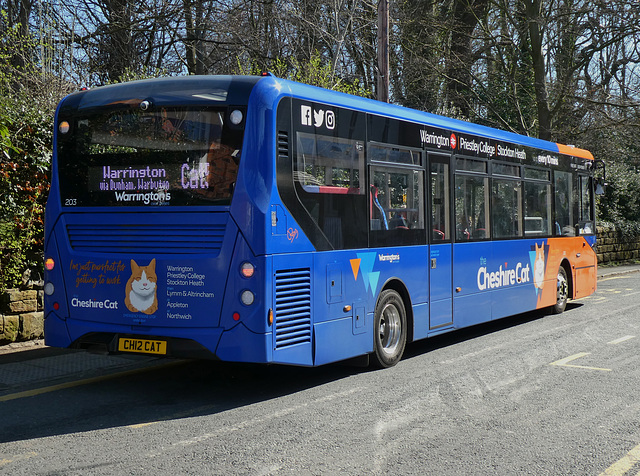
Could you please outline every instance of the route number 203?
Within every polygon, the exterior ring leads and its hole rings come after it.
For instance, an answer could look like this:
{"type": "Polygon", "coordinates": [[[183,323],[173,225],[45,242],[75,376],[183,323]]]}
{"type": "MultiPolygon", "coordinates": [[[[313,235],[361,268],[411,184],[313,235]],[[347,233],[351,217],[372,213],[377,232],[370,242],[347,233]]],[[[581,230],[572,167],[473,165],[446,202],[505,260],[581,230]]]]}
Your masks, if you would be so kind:
{"type": "Polygon", "coordinates": [[[77,204],[77,199],[73,198],[67,198],[69,199],[65,199],[64,205],[67,206],[76,206],[77,204]]]}

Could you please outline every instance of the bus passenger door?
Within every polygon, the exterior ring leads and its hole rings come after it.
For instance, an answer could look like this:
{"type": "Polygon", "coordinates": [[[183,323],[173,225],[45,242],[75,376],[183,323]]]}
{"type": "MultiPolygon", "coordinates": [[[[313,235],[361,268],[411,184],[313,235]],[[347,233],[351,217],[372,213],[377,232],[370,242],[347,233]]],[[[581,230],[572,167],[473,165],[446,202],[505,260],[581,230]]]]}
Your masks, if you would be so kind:
{"type": "Polygon", "coordinates": [[[430,196],[429,205],[430,226],[429,267],[429,331],[449,326],[453,323],[452,300],[452,241],[450,168],[450,155],[428,154],[429,176],[429,192],[430,196]]]}

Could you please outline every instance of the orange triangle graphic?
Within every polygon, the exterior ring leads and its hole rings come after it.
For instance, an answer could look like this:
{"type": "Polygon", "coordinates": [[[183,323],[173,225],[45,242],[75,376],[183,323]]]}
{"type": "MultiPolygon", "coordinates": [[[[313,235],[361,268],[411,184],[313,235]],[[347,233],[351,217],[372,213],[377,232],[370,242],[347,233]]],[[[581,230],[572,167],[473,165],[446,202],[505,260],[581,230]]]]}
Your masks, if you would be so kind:
{"type": "Polygon", "coordinates": [[[354,280],[357,280],[357,277],[361,260],[362,259],[356,258],[358,259],[351,259],[350,261],[354,277],[354,280]]]}

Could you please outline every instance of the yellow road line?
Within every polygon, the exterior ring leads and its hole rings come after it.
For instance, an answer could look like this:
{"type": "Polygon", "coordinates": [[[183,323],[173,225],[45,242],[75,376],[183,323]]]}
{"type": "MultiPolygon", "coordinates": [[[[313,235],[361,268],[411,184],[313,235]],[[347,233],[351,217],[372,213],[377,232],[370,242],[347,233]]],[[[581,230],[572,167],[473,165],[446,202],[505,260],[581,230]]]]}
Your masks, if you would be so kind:
{"type": "Polygon", "coordinates": [[[625,276],[613,276],[613,277],[598,279],[599,284],[601,282],[602,282],[619,279],[629,279],[629,277],[625,276]]]}
{"type": "Polygon", "coordinates": [[[26,398],[56,391],[75,387],[94,383],[108,380],[120,377],[124,377],[145,372],[149,370],[161,368],[179,364],[186,362],[187,361],[173,361],[164,364],[136,369],[110,374],[73,381],[45,387],[9,394],[4,396],[0,396],[0,402],[4,402],[22,398],[26,398]]]}
{"type": "Polygon", "coordinates": [[[129,428],[136,429],[144,427],[153,425],[160,422],[161,421],[154,421],[150,422],[143,423],[128,425],[127,427],[129,428]]]}
{"type": "Polygon", "coordinates": [[[23,454],[15,455],[10,458],[0,458],[0,468],[11,463],[25,460],[34,457],[38,455],[38,453],[32,451],[23,454]]]}
{"type": "Polygon", "coordinates": [[[640,462],[640,445],[639,445],[629,451],[625,456],[612,465],[598,476],[621,476],[631,470],[636,463],[640,462]]]}
{"type": "Polygon", "coordinates": [[[622,337],[609,342],[606,344],[616,345],[634,338],[636,337],[632,335],[628,335],[623,337],[622,337]]]}
{"type": "Polygon", "coordinates": [[[606,371],[612,371],[612,369],[601,368],[595,367],[574,365],[568,363],[584,356],[590,355],[590,353],[582,352],[551,363],[548,365],[567,367],[585,369],[591,370],[606,371]]]}
{"type": "Polygon", "coordinates": [[[209,404],[203,406],[186,411],[181,412],[170,415],[158,420],[128,425],[126,426],[127,428],[136,429],[142,428],[160,423],[167,421],[186,418],[192,417],[199,414],[203,413],[207,413],[219,409],[219,404],[209,404]]]}

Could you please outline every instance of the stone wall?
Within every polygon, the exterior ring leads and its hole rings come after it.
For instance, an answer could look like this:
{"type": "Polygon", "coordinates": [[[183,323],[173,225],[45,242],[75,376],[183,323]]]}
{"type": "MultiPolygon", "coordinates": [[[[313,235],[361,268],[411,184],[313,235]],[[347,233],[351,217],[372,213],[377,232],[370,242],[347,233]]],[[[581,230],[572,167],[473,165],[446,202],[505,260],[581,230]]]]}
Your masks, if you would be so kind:
{"type": "Polygon", "coordinates": [[[599,225],[597,228],[597,256],[599,264],[609,264],[621,262],[628,262],[640,259],[640,236],[624,233],[621,229],[611,225],[599,225]]]}
{"type": "Polygon", "coordinates": [[[0,293],[0,345],[15,342],[24,341],[42,338],[43,334],[44,313],[43,312],[43,291],[39,289],[20,290],[16,289],[10,289],[0,293]]]}

